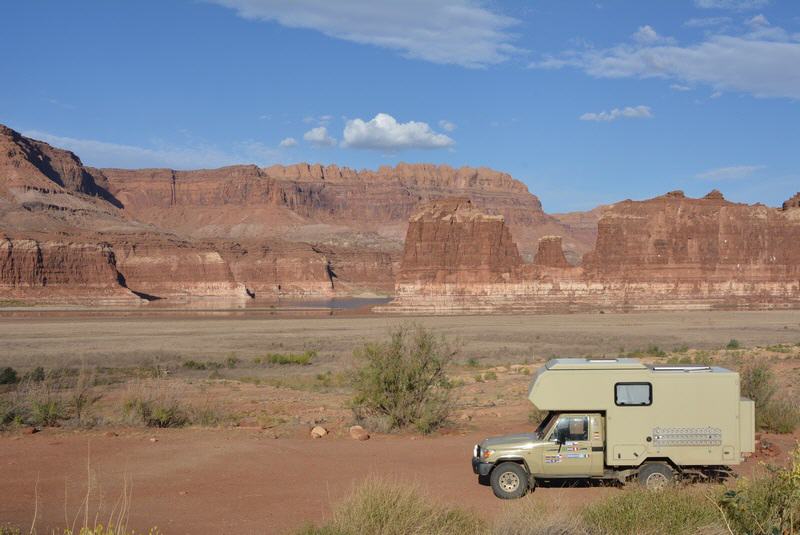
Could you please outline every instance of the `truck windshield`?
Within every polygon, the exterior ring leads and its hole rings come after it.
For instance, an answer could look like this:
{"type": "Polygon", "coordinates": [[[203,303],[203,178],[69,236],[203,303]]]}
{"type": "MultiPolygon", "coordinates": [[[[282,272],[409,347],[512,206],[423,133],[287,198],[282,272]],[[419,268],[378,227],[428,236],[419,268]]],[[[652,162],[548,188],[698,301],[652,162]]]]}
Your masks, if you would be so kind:
{"type": "Polygon", "coordinates": [[[555,421],[555,413],[549,412],[542,422],[538,426],[535,432],[537,438],[541,438],[545,436],[550,430],[555,421]]]}

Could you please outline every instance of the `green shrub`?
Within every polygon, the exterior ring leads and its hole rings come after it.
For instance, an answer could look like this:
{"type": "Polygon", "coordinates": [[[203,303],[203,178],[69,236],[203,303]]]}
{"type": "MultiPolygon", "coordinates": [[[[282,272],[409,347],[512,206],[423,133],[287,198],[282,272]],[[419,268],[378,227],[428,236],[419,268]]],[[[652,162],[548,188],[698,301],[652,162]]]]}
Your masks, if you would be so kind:
{"type": "Polygon", "coordinates": [[[479,366],[479,362],[476,358],[472,357],[467,360],[466,364],[467,366],[472,368],[476,368],[479,366]]]}
{"type": "Polygon", "coordinates": [[[799,533],[800,527],[800,447],[793,452],[791,465],[787,468],[770,468],[770,472],[767,476],[752,480],[740,479],[736,489],[725,492],[718,499],[727,522],[734,533],[763,535],[799,533]]]}
{"type": "Polygon", "coordinates": [[[369,418],[384,420],[382,426],[392,430],[412,426],[422,433],[429,433],[444,424],[453,409],[451,394],[452,386],[444,370],[454,356],[446,341],[418,325],[400,326],[390,333],[390,339],[382,343],[370,343],[355,351],[356,359],[364,364],[353,373],[353,384],[355,395],[351,403],[357,420],[365,422],[369,418]]]}
{"type": "Polygon", "coordinates": [[[649,357],[664,358],[667,356],[666,352],[662,350],[658,345],[650,344],[646,349],[642,350],[641,349],[633,351],[627,355],[630,357],[649,357]]]}
{"type": "Polygon", "coordinates": [[[178,400],[178,393],[167,386],[156,383],[131,385],[123,404],[123,416],[128,423],[160,428],[181,427],[188,423],[187,412],[178,400]]]}
{"type": "Polygon", "coordinates": [[[800,410],[798,410],[797,405],[786,400],[779,399],[770,401],[766,406],[756,410],[756,419],[760,429],[771,432],[787,434],[792,433],[800,424],[800,410]]]}
{"type": "Polygon", "coordinates": [[[25,379],[35,382],[43,382],[46,378],[46,374],[44,368],[40,366],[36,368],[27,374],[26,373],[25,379]]]}
{"type": "Polygon", "coordinates": [[[0,535],[22,535],[22,532],[20,528],[9,524],[0,525],[0,535]]]}
{"type": "Polygon", "coordinates": [[[39,426],[57,426],[61,420],[67,418],[67,404],[60,384],[54,379],[37,383],[26,380],[18,389],[16,395],[16,402],[20,419],[26,423],[39,426]]]}
{"type": "Polygon", "coordinates": [[[483,376],[484,380],[486,381],[490,381],[497,380],[497,374],[493,371],[487,371],[483,376]]]}
{"type": "Polygon", "coordinates": [[[59,421],[65,417],[65,411],[62,405],[58,399],[52,398],[43,400],[33,400],[31,404],[31,422],[36,425],[49,426],[54,426],[58,425],[59,421]]]}
{"type": "Polygon", "coordinates": [[[207,370],[206,364],[193,360],[188,360],[183,363],[183,367],[188,369],[195,370],[207,370]]]}
{"type": "Polygon", "coordinates": [[[683,489],[668,489],[659,493],[637,488],[624,491],[606,500],[588,506],[583,512],[583,520],[591,533],[601,535],[689,535],[720,527],[721,522],[720,515],[716,505],[702,495],[698,490],[690,491],[683,489]]]}
{"type": "Polygon", "coordinates": [[[792,351],[791,347],[783,344],[776,344],[765,347],[767,351],[779,353],[789,353],[792,351]]]}
{"type": "Polygon", "coordinates": [[[754,363],[741,370],[741,394],[755,402],[755,408],[756,428],[763,430],[784,433],[791,433],[800,423],[800,412],[795,404],[783,399],[776,399],[777,388],[771,368],[765,363],[754,363]]]}
{"type": "Polygon", "coordinates": [[[229,356],[228,358],[227,356],[225,363],[227,368],[231,369],[235,368],[240,361],[241,360],[234,356],[229,356]]]}
{"type": "Polygon", "coordinates": [[[330,523],[320,527],[308,526],[295,533],[307,535],[408,535],[412,534],[427,535],[484,535],[488,533],[485,523],[473,513],[460,509],[438,504],[413,487],[389,484],[372,480],[365,483],[340,505],[334,511],[330,523]]]}
{"type": "Polygon", "coordinates": [[[279,365],[310,365],[313,359],[317,357],[317,352],[313,350],[309,350],[299,354],[285,354],[275,353],[269,354],[262,360],[266,363],[279,365]]]}
{"type": "Polygon", "coordinates": [[[18,382],[18,376],[16,370],[10,367],[4,367],[0,372],[0,384],[14,384],[18,382]]]}
{"type": "Polygon", "coordinates": [[[168,403],[162,403],[152,400],[138,398],[127,400],[124,405],[124,412],[127,419],[136,423],[140,423],[148,427],[166,428],[183,426],[187,423],[187,419],[178,402],[168,403]]]}
{"type": "Polygon", "coordinates": [[[735,339],[731,339],[726,345],[726,349],[731,350],[739,349],[741,346],[739,341],[735,339]]]}

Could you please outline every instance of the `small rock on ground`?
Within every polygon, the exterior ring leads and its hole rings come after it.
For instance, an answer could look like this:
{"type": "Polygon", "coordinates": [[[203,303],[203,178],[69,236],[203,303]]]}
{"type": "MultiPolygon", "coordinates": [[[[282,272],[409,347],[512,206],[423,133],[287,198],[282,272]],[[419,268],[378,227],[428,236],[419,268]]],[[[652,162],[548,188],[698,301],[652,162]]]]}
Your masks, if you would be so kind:
{"type": "Polygon", "coordinates": [[[315,426],[311,431],[311,436],[314,438],[320,438],[326,435],[327,435],[328,432],[324,427],[320,426],[315,426]]]}
{"type": "Polygon", "coordinates": [[[371,437],[366,430],[362,426],[357,425],[350,427],[349,432],[351,437],[356,440],[363,441],[367,440],[371,437]]]}

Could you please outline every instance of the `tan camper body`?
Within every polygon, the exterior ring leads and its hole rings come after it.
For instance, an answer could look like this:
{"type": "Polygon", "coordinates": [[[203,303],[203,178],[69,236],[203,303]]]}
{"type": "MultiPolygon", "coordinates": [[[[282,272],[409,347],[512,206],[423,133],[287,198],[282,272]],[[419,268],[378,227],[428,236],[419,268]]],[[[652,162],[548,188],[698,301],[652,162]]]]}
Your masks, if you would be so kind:
{"type": "Polygon", "coordinates": [[[754,403],[740,396],[739,374],[723,368],[703,366],[648,366],[636,359],[552,359],[536,373],[529,391],[529,400],[542,411],[599,413],[604,422],[602,437],[592,436],[603,441],[604,460],[607,467],[637,467],[647,460],[664,459],[678,466],[695,466],[734,465],[743,461],[743,455],[754,451],[754,403]]]}

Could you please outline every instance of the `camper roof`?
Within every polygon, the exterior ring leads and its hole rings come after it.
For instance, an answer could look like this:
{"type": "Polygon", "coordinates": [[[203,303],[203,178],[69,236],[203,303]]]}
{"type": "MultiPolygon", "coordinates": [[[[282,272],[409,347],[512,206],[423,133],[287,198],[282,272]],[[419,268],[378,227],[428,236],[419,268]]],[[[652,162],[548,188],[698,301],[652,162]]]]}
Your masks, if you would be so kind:
{"type": "Polygon", "coordinates": [[[553,359],[547,362],[546,367],[549,370],[597,370],[620,369],[644,369],[648,367],[637,359],[629,358],[595,359],[575,358],[560,358],[558,359],[553,359]]]}

